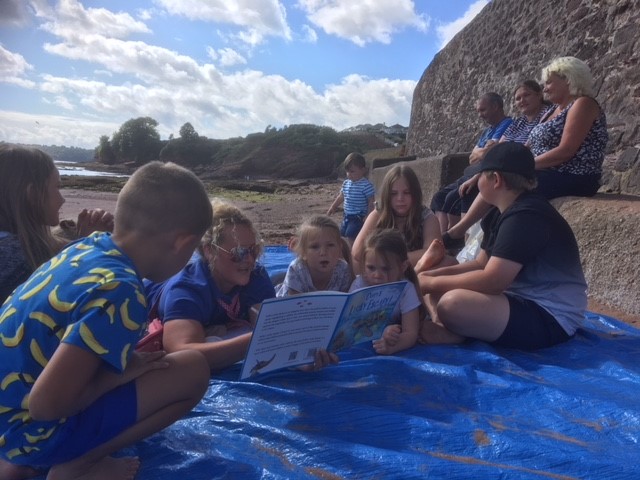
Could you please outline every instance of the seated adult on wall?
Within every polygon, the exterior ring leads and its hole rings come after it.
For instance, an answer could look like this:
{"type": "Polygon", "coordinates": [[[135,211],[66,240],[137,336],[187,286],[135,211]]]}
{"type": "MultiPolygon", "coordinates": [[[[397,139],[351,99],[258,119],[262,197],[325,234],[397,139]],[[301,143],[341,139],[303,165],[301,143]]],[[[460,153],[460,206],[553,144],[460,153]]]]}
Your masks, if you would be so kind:
{"type": "MultiPolygon", "coordinates": [[[[500,138],[512,122],[511,117],[505,116],[503,98],[495,92],[489,92],[482,95],[476,103],[476,109],[480,118],[490,125],[482,133],[469,158],[469,163],[474,164],[481,160],[486,153],[500,138]]],[[[464,196],[460,196],[460,186],[472,176],[464,175],[456,181],[444,187],[433,196],[430,207],[435,213],[439,221],[441,232],[445,232],[459,221],[463,213],[467,211],[477,193],[477,189],[466,192],[464,196]]]]}
{"type": "MultiPolygon", "coordinates": [[[[259,305],[266,299],[275,297],[275,291],[265,268],[256,261],[262,252],[262,245],[258,234],[251,221],[240,209],[226,202],[213,200],[213,225],[204,235],[197,251],[184,269],[167,281],[159,284],[147,283],[147,295],[152,309],[157,309],[157,315],[163,323],[163,347],[168,353],[188,349],[198,350],[205,355],[211,370],[221,370],[243,359],[249,344],[259,305]]],[[[320,351],[316,356],[315,368],[338,360],[320,351]]]]}
{"type": "MultiPolygon", "coordinates": [[[[501,137],[499,142],[513,141],[525,144],[531,131],[552,108],[551,104],[543,99],[543,88],[536,80],[525,80],[516,86],[514,93],[514,102],[521,115],[512,122],[501,137]]],[[[464,244],[464,235],[471,226],[488,211],[490,207],[480,196],[476,197],[464,217],[455,225],[443,234],[443,241],[446,248],[461,248],[464,244]]],[[[477,174],[460,186],[460,195],[462,196],[468,191],[477,188],[479,174],[477,174]]]]}
{"type": "Polygon", "coordinates": [[[602,169],[608,137],[605,113],[594,98],[593,79],[591,72],[586,63],[574,57],[558,57],[542,70],[545,95],[555,106],[530,133],[527,143],[535,157],[538,183],[537,192],[548,199],[564,196],[594,196],[599,189],[602,169]]]}
{"type": "MultiPolygon", "coordinates": [[[[51,228],[59,224],[59,210],[65,201],[60,192],[60,175],[51,157],[41,150],[3,143],[0,147],[0,304],[42,264],[59,252],[69,239],[62,239],[53,235],[51,228]]],[[[100,209],[85,210],[79,213],[77,222],[74,226],[73,236],[78,239],[95,231],[113,231],[113,215],[100,209]]]]}

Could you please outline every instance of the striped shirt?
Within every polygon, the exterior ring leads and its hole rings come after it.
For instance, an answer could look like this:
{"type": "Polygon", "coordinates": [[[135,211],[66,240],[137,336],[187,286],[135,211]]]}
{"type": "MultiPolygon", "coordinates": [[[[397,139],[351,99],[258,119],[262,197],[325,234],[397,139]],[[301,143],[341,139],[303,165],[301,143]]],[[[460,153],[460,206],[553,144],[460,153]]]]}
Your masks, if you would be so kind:
{"type": "Polygon", "coordinates": [[[527,117],[523,115],[515,119],[503,134],[503,138],[507,141],[522,143],[525,144],[532,129],[539,123],[542,118],[552,107],[550,106],[544,106],[540,112],[532,121],[528,121],[527,117]]]}
{"type": "Polygon", "coordinates": [[[343,183],[341,190],[344,198],[344,215],[361,215],[366,216],[368,212],[369,199],[375,196],[375,191],[373,185],[368,179],[363,177],[355,182],[347,178],[343,183]]]}

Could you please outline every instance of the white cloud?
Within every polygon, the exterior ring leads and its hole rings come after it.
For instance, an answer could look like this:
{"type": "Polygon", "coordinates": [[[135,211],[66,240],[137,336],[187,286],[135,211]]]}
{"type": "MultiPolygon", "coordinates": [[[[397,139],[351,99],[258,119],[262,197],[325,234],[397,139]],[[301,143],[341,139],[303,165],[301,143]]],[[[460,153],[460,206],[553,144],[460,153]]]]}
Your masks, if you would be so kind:
{"type": "Polygon", "coordinates": [[[25,0],[0,0],[0,25],[21,26],[29,22],[29,14],[25,0]]]}
{"type": "Polygon", "coordinates": [[[436,30],[441,42],[440,48],[444,48],[451,39],[478,15],[482,9],[488,4],[490,0],[478,0],[470,5],[463,16],[449,23],[438,26],[436,30]]]}
{"type": "Polygon", "coordinates": [[[39,9],[38,15],[47,18],[46,22],[41,25],[43,29],[66,40],[74,40],[85,35],[102,36],[113,38],[125,38],[134,33],[151,33],[143,22],[136,20],[127,13],[115,13],[103,8],[85,8],[76,0],[60,0],[54,12],[39,9]]]}
{"type": "Polygon", "coordinates": [[[25,59],[22,55],[9,51],[0,45],[0,82],[10,83],[27,88],[32,88],[35,84],[30,80],[24,78],[25,73],[33,68],[25,59]]]}
{"type": "Polygon", "coordinates": [[[420,31],[427,31],[429,23],[427,16],[416,14],[413,0],[377,1],[327,0],[298,0],[298,6],[307,14],[310,21],[328,34],[337,36],[348,40],[360,46],[371,42],[390,43],[393,34],[405,28],[414,28],[420,31]]]}
{"type": "MultiPolygon", "coordinates": [[[[341,129],[374,120],[391,124],[408,122],[415,82],[384,79],[373,80],[359,75],[351,75],[319,92],[301,80],[291,81],[279,75],[268,75],[249,68],[230,74],[221,71],[215,66],[246,63],[246,58],[232,48],[206,49],[214,62],[204,63],[169,49],[120,37],[144,30],[139,23],[126,15],[114,14],[110,17],[117,25],[117,39],[100,29],[95,34],[85,29],[105,13],[90,9],[79,13],[80,19],[70,18],[68,13],[82,7],[74,0],[62,0],[59,5],[64,13],[59,16],[44,3],[37,11],[38,17],[46,21],[50,32],[59,37],[44,45],[45,51],[68,59],[86,62],[101,76],[92,78],[69,78],[44,72],[38,78],[37,88],[42,94],[43,102],[76,112],[73,120],[66,116],[32,116],[5,111],[0,113],[0,138],[23,143],[63,144],[91,148],[97,145],[100,136],[112,134],[128,119],[147,115],[157,120],[162,138],[178,134],[179,128],[189,121],[200,134],[213,138],[229,138],[263,130],[267,125],[280,126],[298,123],[311,123],[341,129]]],[[[4,69],[18,79],[31,67],[23,57],[0,49],[0,73],[4,69]]]]}
{"type": "Polygon", "coordinates": [[[318,37],[317,32],[312,28],[310,26],[306,24],[302,26],[302,32],[304,41],[311,43],[317,43],[318,37]]]}
{"type": "Polygon", "coordinates": [[[157,0],[158,4],[162,5],[170,14],[183,16],[192,20],[206,21],[214,23],[223,23],[244,29],[237,34],[237,38],[252,46],[258,45],[263,42],[265,37],[270,36],[282,37],[286,39],[291,39],[291,30],[287,23],[285,7],[277,0],[210,0],[206,2],[199,0],[157,0]]]}
{"type": "Polygon", "coordinates": [[[9,142],[46,145],[51,144],[92,148],[98,145],[99,136],[95,137],[97,131],[110,135],[118,129],[121,124],[85,120],[80,122],[76,116],[71,117],[54,115],[35,115],[12,111],[0,111],[0,138],[9,142]]]}

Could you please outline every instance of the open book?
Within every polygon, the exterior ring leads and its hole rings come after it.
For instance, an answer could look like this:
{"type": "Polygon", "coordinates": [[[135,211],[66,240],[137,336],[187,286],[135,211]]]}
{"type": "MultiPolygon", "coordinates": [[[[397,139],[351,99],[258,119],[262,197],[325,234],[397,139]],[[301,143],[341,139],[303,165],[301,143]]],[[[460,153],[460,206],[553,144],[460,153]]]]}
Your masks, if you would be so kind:
{"type": "Polygon", "coordinates": [[[392,283],[368,287],[347,293],[329,291],[325,292],[316,292],[266,300],[262,303],[241,373],[241,379],[287,367],[292,367],[313,362],[316,349],[325,349],[334,353],[355,344],[380,338],[384,329],[390,322],[392,312],[400,300],[407,281],[401,281],[392,283]]]}

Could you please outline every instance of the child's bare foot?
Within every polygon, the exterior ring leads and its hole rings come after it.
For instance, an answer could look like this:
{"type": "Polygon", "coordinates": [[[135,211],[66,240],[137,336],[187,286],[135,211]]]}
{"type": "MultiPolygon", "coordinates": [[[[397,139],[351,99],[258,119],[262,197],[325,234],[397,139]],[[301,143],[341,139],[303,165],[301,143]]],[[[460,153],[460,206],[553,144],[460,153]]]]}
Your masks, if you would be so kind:
{"type": "Polygon", "coordinates": [[[420,342],[424,344],[455,344],[462,343],[465,339],[465,338],[450,331],[440,324],[432,321],[424,321],[422,324],[419,337],[420,342]]]}
{"type": "Polygon", "coordinates": [[[446,252],[443,242],[439,239],[434,239],[428,248],[418,261],[415,267],[415,271],[418,273],[428,270],[439,264],[445,256],[446,252]]]}
{"type": "Polygon", "coordinates": [[[33,478],[43,473],[33,468],[27,466],[15,465],[0,459],[0,479],[5,480],[21,480],[33,478]]]}
{"type": "Polygon", "coordinates": [[[124,457],[116,458],[107,456],[94,463],[90,463],[74,461],[52,467],[47,477],[47,480],[133,480],[139,468],[140,464],[138,457],[124,457]]]}

